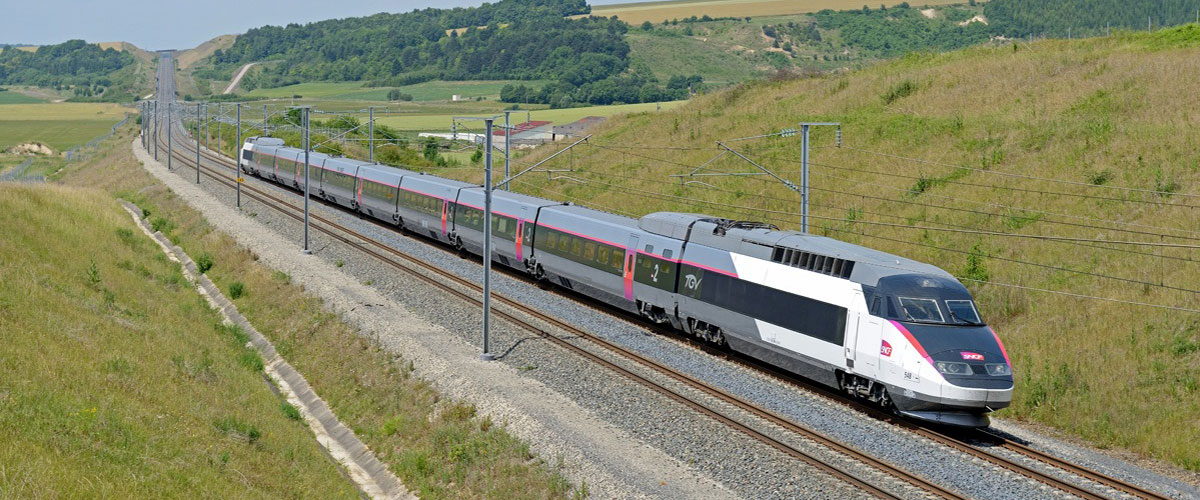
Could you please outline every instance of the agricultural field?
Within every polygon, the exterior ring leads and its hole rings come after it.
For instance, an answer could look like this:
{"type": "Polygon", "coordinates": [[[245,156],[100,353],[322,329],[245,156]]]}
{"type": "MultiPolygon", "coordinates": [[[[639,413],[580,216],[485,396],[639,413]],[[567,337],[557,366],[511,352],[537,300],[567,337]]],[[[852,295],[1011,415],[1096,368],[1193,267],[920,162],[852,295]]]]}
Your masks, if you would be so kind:
{"type": "Polygon", "coordinates": [[[87,142],[107,132],[128,113],[133,113],[132,109],[109,103],[43,103],[39,104],[12,104],[0,106],[0,151],[25,142],[40,142],[49,146],[56,151],[62,151],[87,142]]]}
{"type": "Polygon", "coordinates": [[[466,99],[474,99],[478,97],[493,101],[498,99],[502,86],[520,83],[541,87],[545,82],[539,81],[502,81],[433,81],[398,87],[382,87],[378,88],[364,87],[361,82],[343,82],[307,83],[268,89],[257,89],[246,94],[252,97],[277,98],[289,98],[294,95],[300,95],[306,98],[333,100],[386,101],[389,91],[395,89],[412,96],[414,101],[448,101],[456,94],[466,99]]]}
{"type": "MultiPolygon", "coordinates": [[[[819,127],[813,132],[812,202],[813,232],[937,265],[963,279],[977,299],[984,317],[1006,343],[1016,380],[1013,405],[996,416],[1047,425],[1104,447],[1120,447],[1200,472],[1200,425],[1200,315],[1151,306],[1200,309],[1200,269],[1194,249],[1144,246],[1159,243],[1193,245],[1200,222],[1200,163],[1194,134],[1187,133],[1195,119],[1192,101],[1200,87],[1200,29],[1195,24],[1153,33],[1120,33],[1112,37],[979,46],[953,52],[914,54],[855,71],[757,82],[699,97],[671,111],[630,115],[601,124],[570,160],[554,159],[545,168],[573,168],[570,181],[531,177],[513,185],[520,191],[635,216],[662,210],[694,212],[798,228],[799,196],[781,183],[758,177],[708,177],[684,186],[670,174],[684,174],[701,165],[713,172],[754,172],[755,167],[729,154],[715,160],[714,141],[765,134],[808,120],[842,123],[842,147],[836,147],[833,127],[819,127]],[[1043,236],[1144,243],[1139,245],[1037,240],[1043,236]]],[[[732,146],[784,178],[799,182],[799,138],[778,137],[737,143],[732,146]]],[[[534,150],[521,161],[530,165],[558,149],[552,146],[534,150]]],[[[479,182],[476,170],[448,170],[442,174],[479,182]]]]}
{"type": "Polygon", "coordinates": [[[11,498],[68,497],[72,498],[253,497],[358,498],[357,490],[339,472],[292,408],[281,400],[263,378],[261,357],[245,346],[244,334],[225,326],[181,274],[177,263],[169,261],[109,194],[94,189],[46,185],[7,185],[0,187],[0,231],[0,319],[6,333],[0,348],[0,364],[0,421],[0,492],[11,498]]]}
{"type": "Polygon", "coordinates": [[[22,93],[9,90],[7,91],[0,92],[0,105],[19,104],[28,104],[43,103],[45,100],[22,93]]]}
{"type": "MultiPolygon", "coordinates": [[[[528,119],[550,121],[557,125],[566,124],[587,116],[602,116],[607,117],[623,114],[640,113],[674,109],[687,101],[673,101],[662,103],[648,103],[556,109],[520,110],[512,112],[511,119],[513,123],[523,122],[528,119]]],[[[449,131],[453,117],[464,115],[458,114],[443,114],[438,115],[389,116],[375,117],[378,123],[403,131],[449,131]]],[[[482,122],[475,122],[481,126],[482,122]]]]}
{"type": "MultiPolygon", "coordinates": [[[[693,16],[701,17],[707,15],[714,18],[727,17],[755,17],[810,13],[817,12],[825,9],[848,10],[861,8],[865,3],[856,0],[679,0],[675,1],[630,3],[594,6],[590,15],[599,16],[616,16],[632,25],[638,25],[645,21],[660,23],[665,20],[689,18],[693,16]]],[[[930,0],[919,2],[909,2],[915,6],[934,6],[966,3],[960,0],[930,0]]],[[[877,8],[879,4],[866,4],[873,8],[877,8]]]]}

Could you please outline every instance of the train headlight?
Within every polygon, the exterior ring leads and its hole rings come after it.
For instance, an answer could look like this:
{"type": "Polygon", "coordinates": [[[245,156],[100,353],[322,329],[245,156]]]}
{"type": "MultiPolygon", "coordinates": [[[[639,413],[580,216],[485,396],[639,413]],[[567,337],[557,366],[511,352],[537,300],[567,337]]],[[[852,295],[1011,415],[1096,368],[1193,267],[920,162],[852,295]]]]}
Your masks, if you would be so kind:
{"type": "Polygon", "coordinates": [[[999,364],[986,364],[987,374],[994,376],[1008,376],[1012,374],[1011,369],[1009,365],[1005,363],[1001,363],[999,364]]]}
{"type": "Polygon", "coordinates": [[[969,364],[958,362],[937,361],[935,364],[936,369],[942,374],[953,375],[967,375],[972,373],[969,364]]]}

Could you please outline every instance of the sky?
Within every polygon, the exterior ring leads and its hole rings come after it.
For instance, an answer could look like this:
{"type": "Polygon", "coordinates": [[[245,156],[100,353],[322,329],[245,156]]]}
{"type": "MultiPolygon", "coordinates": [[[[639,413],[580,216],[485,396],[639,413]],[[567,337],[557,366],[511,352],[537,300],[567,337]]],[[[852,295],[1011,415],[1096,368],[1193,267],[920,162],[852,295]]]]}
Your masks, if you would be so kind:
{"type": "MultiPolygon", "coordinates": [[[[82,39],[91,42],[125,41],[147,50],[188,49],[219,35],[242,33],[251,28],[267,25],[282,25],[338,18],[363,16],[381,12],[399,13],[427,7],[444,8],[479,5],[483,0],[347,0],[341,1],[319,0],[207,0],[203,2],[154,1],[144,0],[27,0],[5,2],[0,30],[0,43],[41,45],[59,43],[72,39],[82,39]],[[196,10],[195,5],[203,5],[204,9],[196,10]]],[[[600,0],[593,4],[614,3],[621,0],[600,0]]]]}

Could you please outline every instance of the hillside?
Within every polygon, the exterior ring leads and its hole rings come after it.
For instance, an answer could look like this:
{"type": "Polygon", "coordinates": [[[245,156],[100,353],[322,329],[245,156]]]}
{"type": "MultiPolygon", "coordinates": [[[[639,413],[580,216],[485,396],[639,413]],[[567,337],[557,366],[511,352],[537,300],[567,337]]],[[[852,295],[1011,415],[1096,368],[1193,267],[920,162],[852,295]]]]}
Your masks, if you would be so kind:
{"type": "Polygon", "coordinates": [[[0,85],[20,85],[41,87],[61,92],[66,91],[72,101],[132,101],[153,86],[153,55],[126,42],[88,43],[82,40],[71,40],[60,44],[35,47],[8,47],[0,50],[0,85]]]}
{"type": "MultiPolygon", "coordinates": [[[[1121,33],[1109,38],[985,46],[936,55],[913,55],[845,74],[754,83],[702,97],[673,110],[632,115],[604,123],[589,142],[541,167],[573,170],[552,180],[532,174],[514,184],[515,189],[635,216],[659,210],[700,212],[798,227],[799,195],[766,177],[694,177],[686,186],[671,174],[685,174],[703,164],[703,172],[757,172],[754,167],[728,153],[705,165],[719,153],[714,143],[796,127],[802,120],[842,122],[845,143],[837,149],[832,127],[818,127],[813,133],[812,204],[814,232],[936,264],[963,278],[976,295],[986,319],[1006,342],[1018,383],[1013,406],[998,416],[1044,423],[1106,446],[1124,447],[1200,471],[1200,429],[1195,418],[1200,412],[1200,257],[1195,246],[1200,240],[1200,158],[1197,154],[1194,96],[1200,93],[1200,25],[1151,33],[1121,33]],[[1079,297],[1066,294],[1183,308],[1191,312],[1079,297]],[[1109,243],[1105,240],[1180,245],[1184,247],[1109,243]],[[1077,238],[1081,241],[1041,240],[1030,236],[1077,238]]],[[[799,182],[800,139],[794,136],[730,142],[730,146],[783,177],[799,182]]],[[[557,149],[549,146],[519,160],[518,166],[529,165],[557,149]]],[[[441,175],[473,176],[451,168],[441,175]]]]}
{"type": "Polygon", "coordinates": [[[5,333],[0,356],[0,418],[1,497],[22,498],[302,497],[355,498],[358,492],[325,455],[305,425],[290,417],[262,375],[262,360],[245,346],[244,333],[224,326],[184,278],[178,264],[168,260],[111,196],[96,189],[0,184],[0,230],[0,327],[5,333]]]}

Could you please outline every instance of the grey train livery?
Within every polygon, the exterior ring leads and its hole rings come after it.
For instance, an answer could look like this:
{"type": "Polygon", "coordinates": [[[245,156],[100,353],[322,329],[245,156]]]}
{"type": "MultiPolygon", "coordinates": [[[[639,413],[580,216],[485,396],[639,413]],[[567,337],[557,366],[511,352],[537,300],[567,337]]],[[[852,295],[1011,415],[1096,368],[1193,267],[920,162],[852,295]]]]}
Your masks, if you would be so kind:
{"type": "MultiPolygon", "coordinates": [[[[925,421],[972,427],[989,425],[987,414],[1010,404],[1014,383],[1007,354],[998,336],[983,322],[969,292],[953,276],[938,267],[829,238],[697,214],[659,212],[634,219],[570,204],[503,191],[493,192],[493,261],[637,314],[654,323],[667,324],[683,332],[925,421]]],[[[475,254],[482,254],[484,192],[480,186],[390,167],[310,152],[311,193],[343,207],[475,254]]],[[[243,146],[239,165],[246,172],[286,186],[303,189],[303,152],[275,138],[250,138],[243,146]]]]}

